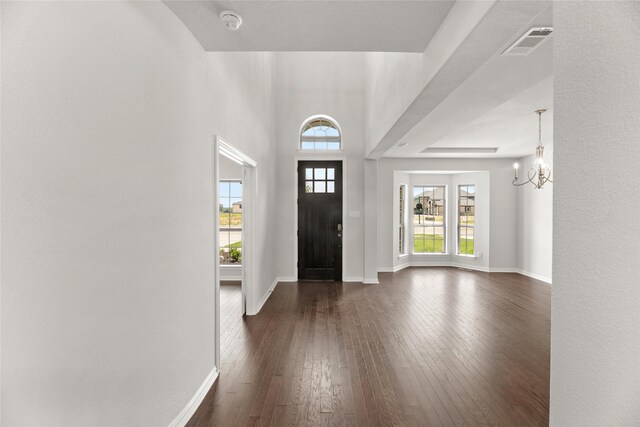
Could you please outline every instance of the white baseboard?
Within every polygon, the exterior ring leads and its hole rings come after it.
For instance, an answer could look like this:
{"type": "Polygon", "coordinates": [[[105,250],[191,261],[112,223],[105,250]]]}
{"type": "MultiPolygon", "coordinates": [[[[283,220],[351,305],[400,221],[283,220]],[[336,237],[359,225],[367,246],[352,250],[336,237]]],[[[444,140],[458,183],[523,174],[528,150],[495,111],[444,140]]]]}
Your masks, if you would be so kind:
{"type": "Polygon", "coordinates": [[[467,269],[476,271],[487,272],[492,272],[494,271],[484,266],[480,266],[465,264],[452,262],[450,265],[452,267],[467,269]]]}
{"type": "Polygon", "coordinates": [[[546,283],[548,284],[552,284],[551,278],[515,268],[489,268],[482,266],[471,265],[445,261],[437,262],[439,261],[414,261],[409,263],[404,264],[392,268],[386,267],[379,268],[377,272],[396,272],[408,267],[453,267],[491,273],[514,273],[521,274],[546,283]]]}
{"type": "Polygon", "coordinates": [[[367,284],[379,284],[378,278],[376,277],[372,278],[364,278],[362,282],[362,283],[367,284]]]}
{"type": "Polygon", "coordinates": [[[451,267],[455,265],[449,261],[411,261],[408,266],[411,267],[451,267]]]}
{"type": "Polygon", "coordinates": [[[286,276],[288,277],[278,277],[277,280],[279,282],[297,282],[297,280],[295,277],[291,276],[286,276]]]}
{"type": "Polygon", "coordinates": [[[411,266],[411,263],[403,263],[403,264],[392,267],[386,267],[378,268],[378,272],[397,272],[411,266]]]}
{"type": "Polygon", "coordinates": [[[262,298],[260,302],[258,304],[256,311],[252,315],[258,314],[274,290],[280,279],[276,278],[270,286],[268,290],[262,298]]]}
{"type": "Polygon", "coordinates": [[[552,279],[548,277],[540,275],[526,271],[522,270],[516,270],[517,273],[527,276],[532,278],[546,283],[550,285],[552,284],[552,279]]]}
{"type": "Polygon", "coordinates": [[[185,426],[200,405],[207,394],[218,377],[218,371],[216,367],[214,367],[195,394],[185,407],[169,425],[169,427],[181,427],[185,426]]]}
{"type": "Polygon", "coordinates": [[[492,268],[488,270],[488,272],[493,273],[519,273],[519,270],[515,268],[492,268]]]}
{"type": "Polygon", "coordinates": [[[344,277],[342,281],[343,282],[363,282],[363,277],[361,276],[355,276],[353,277],[344,277]]]}

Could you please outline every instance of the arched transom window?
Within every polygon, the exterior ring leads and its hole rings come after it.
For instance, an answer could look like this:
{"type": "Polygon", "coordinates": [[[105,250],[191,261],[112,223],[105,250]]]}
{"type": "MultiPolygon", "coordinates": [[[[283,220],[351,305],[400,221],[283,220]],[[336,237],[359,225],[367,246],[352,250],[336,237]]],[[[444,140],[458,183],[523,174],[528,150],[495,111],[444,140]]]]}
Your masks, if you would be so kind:
{"type": "Polygon", "coordinates": [[[301,129],[300,146],[301,150],[341,150],[341,134],[338,125],[331,119],[324,117],[314,117],[307,120],[301,129]]]}

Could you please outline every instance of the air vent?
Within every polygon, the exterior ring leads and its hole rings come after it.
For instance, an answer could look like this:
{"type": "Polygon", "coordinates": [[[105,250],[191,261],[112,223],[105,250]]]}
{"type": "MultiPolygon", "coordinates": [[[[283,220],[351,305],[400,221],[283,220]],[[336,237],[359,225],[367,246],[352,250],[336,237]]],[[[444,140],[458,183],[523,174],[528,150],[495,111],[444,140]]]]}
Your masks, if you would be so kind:
{"type": "Polygon", "coordinates": [[[550,36],[553,31],[552,27],[534,27],[530,29],[508,48],[504,51],[502,55],[511,56],[527,56],[543,43],[550,36]]]}

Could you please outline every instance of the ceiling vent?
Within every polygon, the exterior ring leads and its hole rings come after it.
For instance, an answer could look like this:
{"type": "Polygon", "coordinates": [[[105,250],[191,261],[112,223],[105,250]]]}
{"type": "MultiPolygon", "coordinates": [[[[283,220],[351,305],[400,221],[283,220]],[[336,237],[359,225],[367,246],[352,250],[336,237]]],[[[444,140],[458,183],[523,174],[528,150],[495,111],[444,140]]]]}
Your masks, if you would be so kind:
{"type": "Polygon", "coordinates": [[[549,38],[553,31],[552,27],[532,27],[514,43],[504,51],[502,55],[509,56],[524,56],[528,55],[541,45],[549,38]]]}

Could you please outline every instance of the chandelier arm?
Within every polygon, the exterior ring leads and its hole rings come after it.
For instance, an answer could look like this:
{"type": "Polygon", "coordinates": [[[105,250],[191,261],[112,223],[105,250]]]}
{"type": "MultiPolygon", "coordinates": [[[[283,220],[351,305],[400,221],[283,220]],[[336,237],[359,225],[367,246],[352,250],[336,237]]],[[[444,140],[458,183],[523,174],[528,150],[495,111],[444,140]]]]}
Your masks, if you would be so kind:
{"type": "Polygon", "coordinates": [[[531,168],[527,173],[528,179],[519,183],[518,183],[517,179],[513,179],[512,184],[515,186],[522,186],[530,183],[535,186],[534,178],[536,178],[536,174],[535,169],[531,168]]]}
{"type": "Polygon", "coordinates": [[[532,167],[527,171],[527,175],[529,179],[529,183],[530,182],[535,186],[533,187],[538,187],[537,183],[536,182],[538,177],[538,173],[537,169],[532,167]]]}
{"type": "Polygon", "coordinates": [[[522,186],[527,184],[531,182],[529,180],[518,183],[518,181],[514,179],[512,182],[513,185],[516,186],[522,186]]]}

